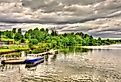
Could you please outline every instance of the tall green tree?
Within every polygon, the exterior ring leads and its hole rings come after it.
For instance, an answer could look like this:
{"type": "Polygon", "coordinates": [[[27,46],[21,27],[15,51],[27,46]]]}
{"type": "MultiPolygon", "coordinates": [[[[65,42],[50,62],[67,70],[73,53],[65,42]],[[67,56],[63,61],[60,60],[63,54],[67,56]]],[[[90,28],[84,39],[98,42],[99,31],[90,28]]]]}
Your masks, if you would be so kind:
{"type": "Polygon", "coordinates": [[[40,31],[45,31],[44,28],[41,28],[40,31]]]}
{"type": "Polygon", "coordinates": [[[20,33],[16,33],[14,37],[15,41],[18,41],[22,39],[23,38],[21,34],[20,33]]]}
{"type": "Polygon", "coordinates": [[[18,34],[19,32],[21,35],[22,31],[20,27],[18,30],[18,34]]]}
{"type": "Polygon", "coordinates": [[[12,31],[14,33],[16,33],[16,28],[13,28],[12,31]]]}
{"type": "Polygon", "coordinates": [[[8,38],[13,39],[13,32],[12,31],[8,31],[8,30],[4,32],[4,35],[8,38]]]}
{"type": "Polygon", "coordinates": [[[38,44],[38,40],[36,39],[31,39],[29,43],[34,44],[38,44]]]}

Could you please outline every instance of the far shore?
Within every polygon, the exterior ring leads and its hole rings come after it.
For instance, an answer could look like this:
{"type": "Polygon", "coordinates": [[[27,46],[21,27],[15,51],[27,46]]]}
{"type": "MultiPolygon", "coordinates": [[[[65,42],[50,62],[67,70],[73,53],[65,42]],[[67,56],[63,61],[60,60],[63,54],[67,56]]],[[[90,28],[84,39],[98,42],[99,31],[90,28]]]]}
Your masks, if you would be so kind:
{"type": "Polygon", "coordinates": [[[121,49],[121,44],[110,44],[112,45],[107,45],[95,46],[82,46],[82,48],[95,49],[121,49]]]}

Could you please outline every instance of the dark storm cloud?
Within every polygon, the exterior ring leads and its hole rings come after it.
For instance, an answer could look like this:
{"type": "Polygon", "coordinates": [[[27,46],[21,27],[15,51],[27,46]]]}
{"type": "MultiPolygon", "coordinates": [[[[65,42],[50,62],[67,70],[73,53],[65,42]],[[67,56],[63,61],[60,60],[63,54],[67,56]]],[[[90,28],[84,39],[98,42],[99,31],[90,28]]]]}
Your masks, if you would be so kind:
{"type": "Polygon", "coordinates": [[[119,37],[121,25],[121,0],[0,0],[0,22],[5,23],[30,23],[49,24],[55,24],[57,29],[64,32],[68,31],[72,31],[76,32],[79,31],[83,31],[91,34],[95,36],[103,36],[103,34],[106,36],[110,35],[111,36],[116,35],[119,37]],[[119,32],[116,34],[117,30],[119,32]]]}
{"type": "Polygon", "coordinates": [[[20,0],[22,1],[16,0],[0,0],[1,3],[0,8],[1,15],[5,15],[9,17],[11,19],[5,19],[0,20],[2,22],[22,23],[24,22],[27,23],[47,23],[55,23],[59,24],[68,23],[79,23],[79,22],[83,23],[89,21],[91,21],[102,18],[108,18],[120,15],[121,13],[114,13],[121,9],[121,2],[117,3],[117,4],[112,1],[112,2],[109,0],[20,0]]]}

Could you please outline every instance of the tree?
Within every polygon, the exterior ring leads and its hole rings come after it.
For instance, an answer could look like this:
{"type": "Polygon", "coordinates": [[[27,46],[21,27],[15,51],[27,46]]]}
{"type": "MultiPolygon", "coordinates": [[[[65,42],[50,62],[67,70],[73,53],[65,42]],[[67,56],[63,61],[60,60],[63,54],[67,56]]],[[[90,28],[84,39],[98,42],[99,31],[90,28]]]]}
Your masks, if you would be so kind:
{"type": "Polygon", "coordinates": [[[98,40],[101,41],[101,38],[99,36],[98,40]]]}
{"type": "Polygon", "coordinates": [[[32,39],[37,39],[39,42],[44,41],[47,35],[47,33],[42,31],[37,30],[33,30],[30,34],[32,39]]]}
{"type": "Polygon", "coordinates": [[[97,41],[97,45],[102,45],[102,41],[100,37],[99,37],[97,41]]]}
{"type": "Polygon", "coordinates": [[[29,43],[34,44],[38,44],[38,40],[36,39],[31,39],[29,43]]]}
{"type": "Polygon", "coordinates": [[[84,37],[84,34],[81,32],[78,34],[82,37],[84,37]]]}
{"type": "Polygon", "coordinates": [[[48,34],[49,31],[46,27],[46,31],[48,34]]]}
{"type": "Polygon", "coordinates": [[[23,37],[21,40],[21,43],[25,43],[25,39],[23,37]]]}
{"type": "Polygon", "coordinates": [[[22,35],[20,33],[16,33],[14,37],[15,41],[18,41],[22,39],[22,35]]]}
{"type": "Polygon", "coordinates": [[[90,37],[88,36],[90,35],[86,34],[82,37],[85,38],[90,37]]]}
{"type": "Polygon", "coordinates": [[[28,33],[30,33],[34,30],[30,29],[29,28],[28,33]]]}
{"type": "Polygon", "coordinates": [[[37,28],[33,29],[38,31],[40,29],[37,28]]]}
{"type": "Polygon", "coordinates": [[[27,39],[31,39],[29,38],[31,37],[29,33],[26,32],[24,36],[26,40],[27,39]]]}
{"type": "Polygon", "coordinates": [[[4,32],[4,35],[8,38],[13,39],[13,32],[12,31],[8,31],[8,30],[4,32]]]}
{"type": "Polygon", "coordinates": [[[20,27],[18,30],[18,34],[19,32],[21,35],[22,31],[20,27]]]}
{"type": "Polygon", "coordinates": [[[57,36],[58,35],[56,31],[52,30],[51,35],[53,36],[57,36]]]}
{"type": "Polygon", "coordinates": [[[40,31],[45,31],[44,28],[41,28],[40,31]]]}
{"type": "Polygon", "coordinates": [[[64,33],[63,36],[66,37],[67,35],[67,33],[64,33]]]}
{"type": "Polygon", "coordinates": [[[69,39],[67,37],[63,37],[62,41],[61,41],[64,46],[69,46],[69,39]]]}
{"type": "Polygon", "coordinates": [[[2,31],[0,31],[0,40],[2,36],[2,31]]]}
{"type": "Polygon", "coordinates": [[[14,33],[16,33],[16,28],[13,28],[12,31],[14,33]]]}

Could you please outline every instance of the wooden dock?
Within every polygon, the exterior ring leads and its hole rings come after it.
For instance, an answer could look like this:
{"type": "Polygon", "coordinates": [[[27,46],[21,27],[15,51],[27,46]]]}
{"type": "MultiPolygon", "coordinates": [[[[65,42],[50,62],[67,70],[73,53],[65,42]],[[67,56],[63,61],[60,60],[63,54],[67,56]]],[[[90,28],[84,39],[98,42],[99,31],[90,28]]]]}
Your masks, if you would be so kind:
{"type": "MultiPolygon", "coordinates": [[[[24,58],[14,59],[10,59],[2,60],[1,63],[4,64],[24,64],[24,62],[26,59],[26,57],[22,57],[24,58]]],[[[31,56],[35,57],[44,56],[51,55],[58,54],[58,51],[56,50],[51,50],[49,51],[37,54],[27,54],[27,56],[31,56]]]]}
{"type": "Polygon", "coordinates": [[[4,64],[24,64],[24,61],[26,60],[22,59],[16,59],[12,60],[2,60],[1,63],[4,64]]]}
{"type": "Polygon", "coordinates": [[[27,56],[33,56],[37,57],[40,56],[49,55],[58,54],[58,51],[56,50],[51,50],[46,52],[35,54],[27,54],[27,56]]]}

